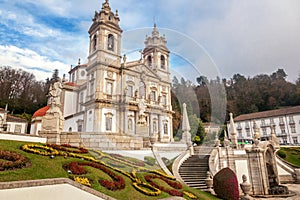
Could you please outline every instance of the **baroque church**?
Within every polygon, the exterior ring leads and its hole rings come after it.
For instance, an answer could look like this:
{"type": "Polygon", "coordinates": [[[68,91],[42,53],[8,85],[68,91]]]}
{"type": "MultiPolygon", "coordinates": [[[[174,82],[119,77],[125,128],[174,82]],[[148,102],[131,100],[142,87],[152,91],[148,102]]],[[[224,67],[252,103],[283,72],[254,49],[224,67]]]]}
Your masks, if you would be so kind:
{"type": "MultiPolygon", "coordinates": [[[[70,69],[69,74],[69,81],[63,79],[56,88],[59,92],[60,103],[57,104],[60,108],[63,121],[58,131],[62,133],[75,133],[117,135],[124,135],[132,137],[139,136],[145,138],[154,138],[158,142],[168,143],[173,141],[172,126],[171,85],[169,67],[169,51],[166,45],[167,42],[165,36],[160,36],[155,23],[151,36],[146,36],[144,44],[145,46],[141,53],[141,59],[134,61],[127,61],[126,55],[121,55],[122,30],[119,25],[120,18],[117,11],[113,12],[109,4],[108,0],[102,4],[101,10],[95,12],[92,23],[88,31],[90,40],[89,47],[89,51],[87,64],[81,64],[79,59],[78,65],[70,69]]],[[[48,106],[40,109],[33,116],[31,134],[38,135],[40,131],[44,132],[50,131],[49,127],[43,126],[43,119],[45,122],[45,115],[51,113],[51,106],[48,101],[48,106]]]]}

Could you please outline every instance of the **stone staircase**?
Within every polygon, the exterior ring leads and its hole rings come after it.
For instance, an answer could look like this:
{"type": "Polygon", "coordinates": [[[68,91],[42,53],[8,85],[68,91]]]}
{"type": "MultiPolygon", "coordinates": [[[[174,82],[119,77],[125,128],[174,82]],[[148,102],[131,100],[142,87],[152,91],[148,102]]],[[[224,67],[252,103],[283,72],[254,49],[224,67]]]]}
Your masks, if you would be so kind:
{"type": "Polygon", "coordinates": [[[208,162],[209,156],[212,149],[211,147],[203,147],[199,146],[201,147],[195,147],[194,150],[194,155],[192,155],[187,159],[183,162],[179,169],[179,173],[184,182],[189,186],[195,188],[204,190],[207,189],[205,182],[207,171],[209,171],[209,167],[208,162]]]}

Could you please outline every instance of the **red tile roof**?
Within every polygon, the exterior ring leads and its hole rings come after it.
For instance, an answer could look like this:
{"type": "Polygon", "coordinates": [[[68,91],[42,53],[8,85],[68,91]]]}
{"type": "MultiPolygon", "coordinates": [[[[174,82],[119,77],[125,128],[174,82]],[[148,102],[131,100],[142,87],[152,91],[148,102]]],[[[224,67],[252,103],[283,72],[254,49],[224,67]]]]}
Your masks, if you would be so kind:
{"type": "Polygon", "coordinates": [[[253,113],[248,114],[244,114],[236,117],[234,119],[235,122],[240,121],[255,119],[262,118],[267,118],[272,117],[285,115],[289,115],[293,114],[300,113],[300,106],[293,106],[295,107],[290,107],[279,109],[266,111],[253,113]]]}
{"type": "Polygon", "coordinates": [[[24,119],[10,115],[7,115],[7,120],[6,118],[7,122],[16,122],[27,123],[27,121],[28,120],[24,119]]]}
{"type": "Polygon", "coordinates": [[[48,105],[38,110],[33,114],[32,118],[37,117],[39,117],[44,116],[49,109],[50,108],[48,105]]]}

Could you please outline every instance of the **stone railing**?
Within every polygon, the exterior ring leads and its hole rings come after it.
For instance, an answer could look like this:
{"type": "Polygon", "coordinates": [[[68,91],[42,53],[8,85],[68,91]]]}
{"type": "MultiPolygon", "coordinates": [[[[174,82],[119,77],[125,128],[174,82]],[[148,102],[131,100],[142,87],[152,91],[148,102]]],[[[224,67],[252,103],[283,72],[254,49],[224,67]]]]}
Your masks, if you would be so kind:
{"type": "Polygon", "coordinates": [[[218,147],[216,148],[214,148],[211,153],[209,159],[209,169],[212,176],[213,176],[220,170],[219,167],[219,151],[218,147]]]}
{"type": "Polygon", "coordinates": [[[186,151],[179,155],[174,161],[172,167],[173,175],[178,181],[183,182],[184,182],[181,177],[179,173],[179,169],[182,164],[185,160],[191,156],[190,150],[186,150],[186,151]]]}
{"type": "Polygon", "coordinates": [[[155,156],[156,160],[158,164],[163,170],[167,175],[172,176],[174,175],[169,171],[169,170],[163,161],[159,153],[157,153],[159,152],[153,149],[152,151],[154,156],[155,156]]]}

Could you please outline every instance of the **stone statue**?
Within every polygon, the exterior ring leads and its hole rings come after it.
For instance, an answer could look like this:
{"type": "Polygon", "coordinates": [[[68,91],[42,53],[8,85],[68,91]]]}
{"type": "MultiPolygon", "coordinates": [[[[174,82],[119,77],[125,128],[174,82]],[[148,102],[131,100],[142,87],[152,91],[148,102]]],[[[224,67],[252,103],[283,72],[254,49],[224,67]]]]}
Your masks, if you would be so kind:
{"type": "Polygon", "coordinates": [[[146,106],[144,96],[141,97],[143,98],[139,99],[138,107],[139,113],[139,117],[138,124],[143,125],[147,124],[146,123],[146,118],[145,114],[146,106]]]}
{"type": "Polygon", "coordinates": [[[64,123],[64,118],[61,109],[61,96],[63,87],[62,86],[61,80],[59,79],[51,84],[49,88],[49,91],[47,95],[48,99],[47,103],[49,107],[49,110],[47,111],[45,116],[43,116],[42,121],[42,126],[41,131],[44,132],[52,132],[59,133],[63,131],[64,123]]]}
{"type": "Polygon", "coordinates": [[[144,96],[142,96],[142,97],[139,101],[138,107],[139,109],[139,116],[144,115],[145,110],[146,108],[144,96]]]}
{"type": "Polygon", "coordinates": [[[58,80],[50,85],[49,91],[47,96],[48,98],[48,104],[50,107],[47,113],[59,113],[61,114],[60,108],[61,104],[60,98],[61,98],[62,89],[62,85],[60,81],[61,80],[58,80]]]}

